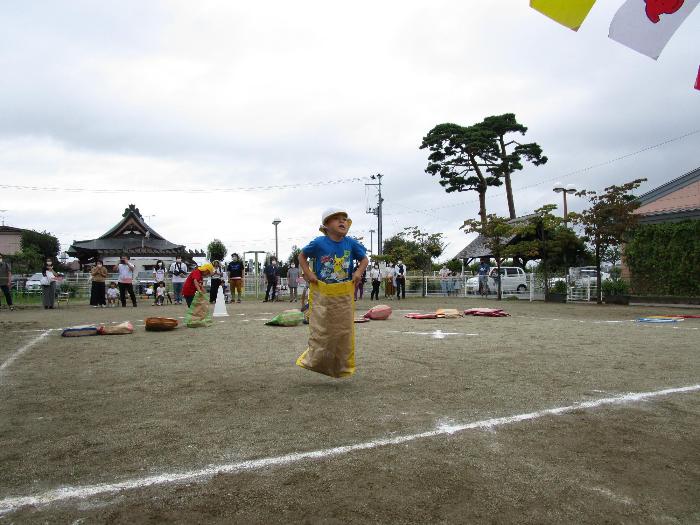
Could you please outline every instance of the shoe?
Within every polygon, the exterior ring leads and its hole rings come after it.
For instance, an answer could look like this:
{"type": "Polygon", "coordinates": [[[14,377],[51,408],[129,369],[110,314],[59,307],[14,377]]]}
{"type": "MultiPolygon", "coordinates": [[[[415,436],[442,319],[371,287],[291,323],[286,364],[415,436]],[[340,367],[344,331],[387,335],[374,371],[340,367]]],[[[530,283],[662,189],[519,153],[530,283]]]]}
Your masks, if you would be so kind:
{"type": "Polygon", "coordinates": [[[91,305],[92,308],[98,308],[98,306],[96,305],[91,305]]]}
{"type": "Polygon", "coordinates": [[[237,303],[241,303],[241,299],[239,299],[238,298],[237,303]]]}

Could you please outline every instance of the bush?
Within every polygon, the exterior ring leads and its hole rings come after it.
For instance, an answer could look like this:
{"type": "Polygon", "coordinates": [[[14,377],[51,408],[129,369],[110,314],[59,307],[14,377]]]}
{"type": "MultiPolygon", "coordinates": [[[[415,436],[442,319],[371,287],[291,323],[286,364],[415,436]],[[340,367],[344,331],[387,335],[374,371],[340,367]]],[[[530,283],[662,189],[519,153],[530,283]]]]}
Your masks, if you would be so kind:
{"type": "Polygon", "coordinates": [[[629,286],[627,282],[621,279],[610,279],[602,281],[601,287],[604,296],[623,295],[629,295],[629,286]]]}
{"type": "Polygon", "coordinates": [[[567,294],[568,290],[567,289],[566,283],[560,280],[555,282],[550,291],[551,293],[562,294],[567,294]]]}

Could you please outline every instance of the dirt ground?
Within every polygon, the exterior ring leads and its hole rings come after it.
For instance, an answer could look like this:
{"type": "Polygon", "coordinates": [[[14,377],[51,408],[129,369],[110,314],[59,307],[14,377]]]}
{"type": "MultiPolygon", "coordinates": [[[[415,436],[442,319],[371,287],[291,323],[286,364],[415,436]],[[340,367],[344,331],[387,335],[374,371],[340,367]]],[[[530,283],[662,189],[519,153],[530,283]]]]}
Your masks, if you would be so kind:
{"type": "MultiPolygon", "coordinates": [[[[633,320],[647,315],[694,313],[671,309],[430,298],[387,302],[396,310],[389,320],[356,325],[357,373],[339,381],[294,366],[295,359],[305,348],[308,327],[266,327],[263,322],[290,304],[250,302],[228,306],[229,317],[216,319],[212,327],[160,333],[144,332],[143,319],[149,315],[184,316],[184,306],[95,309],[76,304],[49,311],[36,308],[0,312],[0,523],[564,523],[700,523],[700,390],[672,394],[461,431],[415,437],[435,429],[544,410],[634,392],[648,392],[700,384],[700,318],[672,324],[641,324],[633,320]],[[58,497],[50,504],[22,505],[16,498],[46,495],[56,490],[140,480],[162,474],[161,483],[76,497],[58,497]],[[403,318],[405,311],[433,311],[438,307],[468,308],[476,306],[502,306],[512,317],[415,320],[403,318]],[[136,328],[132,335],[62,338],[58,327],[129,319],[136,328]],[[175,481],[175,475],[209,468],[213,475],[175,481]],[[218,473],[224,466],[282,457],[275,465],[260,461],[218,473]],[[327,449],[358,444],[370,445],[330,453],[327,449]],[[414,436],[383,446],[376,440],[414,436]],[[315,457],[287,455],[321,450],[315,457]]],[[[367,300],[358,303],[358,312],[370,306],[367,300]]]]}

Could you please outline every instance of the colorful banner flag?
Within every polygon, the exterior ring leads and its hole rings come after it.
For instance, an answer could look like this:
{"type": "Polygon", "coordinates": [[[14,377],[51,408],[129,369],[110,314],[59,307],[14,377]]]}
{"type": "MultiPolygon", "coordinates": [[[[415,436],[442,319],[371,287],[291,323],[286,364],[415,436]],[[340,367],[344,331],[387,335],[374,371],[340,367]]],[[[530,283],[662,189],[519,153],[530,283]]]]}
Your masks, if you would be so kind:
{"type": "Polygon", "coordinates": [[[698,4],[700,0],[627,0],[617,12],[610,24],[609,37],[616,41],[656,60],[659,56],[667,43],[678,28],[698,4]]]}
{"type": "Polygon", "coordinates": [[[698,69],[698,73],[695,84],[695,89],[700,90],[700,66],[698,69]]]}
{"type": "Polygon", "coordinates": [[[571,29],[577,31],[588,14],[596,0],[530,0],[530,7],[540,12],[546,16],[571,29]]]}

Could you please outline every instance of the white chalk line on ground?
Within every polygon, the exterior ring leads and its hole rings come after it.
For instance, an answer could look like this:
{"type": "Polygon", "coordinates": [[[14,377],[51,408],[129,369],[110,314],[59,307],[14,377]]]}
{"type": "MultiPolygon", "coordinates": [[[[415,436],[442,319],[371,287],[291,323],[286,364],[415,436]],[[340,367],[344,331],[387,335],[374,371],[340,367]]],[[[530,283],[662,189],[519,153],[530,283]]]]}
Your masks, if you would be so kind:
{"type": "Polygon", "coordinates": [[[33,339],[23,346],[17,350],[7,359],[0,365],[0,382],[2,382],[2,374],[16,359],[35,345],[39,342],[44,338],[50,334],[50,330],[44,330],[40,335],[33,339]]]}
{"type": "Polygon", "coordinates": [[[700,383],[690,386],[671,388],[648,392],[632,393],[532,412],[497,418],[492,418],[464,424],[450,424],[442,423],[434,430],[419,433],[380,439],[355,444],[304,452],[297,452],[284,455],[211,466],[196,470],[166,473],[131,479],[120,482],[78,486],[68,486],[50,490],[39,495],[8,497],[0,500],[0,516],[15,511],[25,506],[43,507],[53,503],[74,499],[85,499],[96,495],[113,493],[161,485],[189,482],[203,482],[218,474],[230,474],[292,464],[303,461],[342,456],[353,452],[375,449],[443,435],[451,435],[468,430],[491,430],[498,427],[526,421],[530,421],[549,416],[557,416],[578,410],[593,409],[608,405],[626,404],[668,395],[700,391],[700,383]]]}

